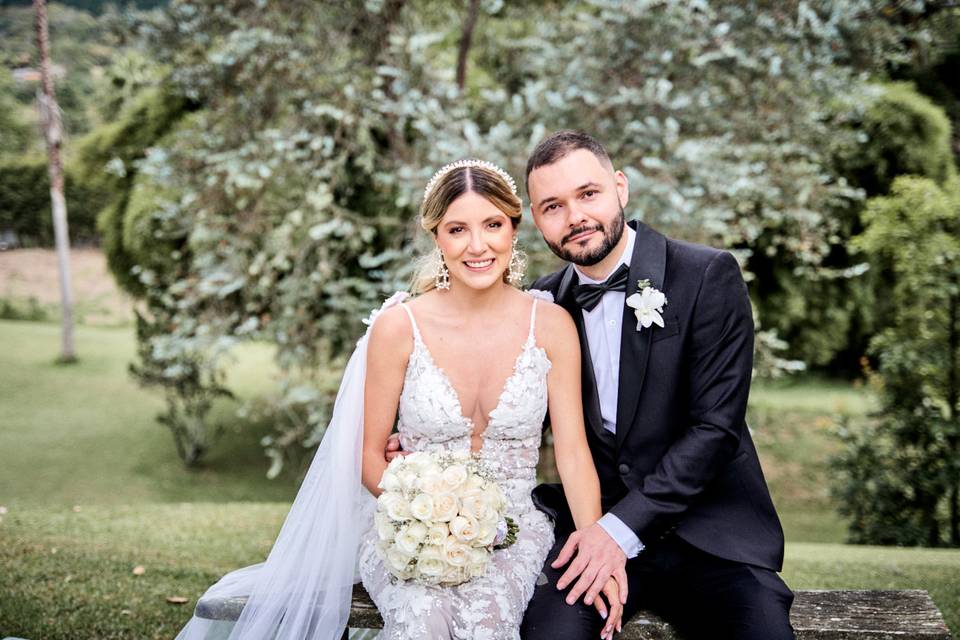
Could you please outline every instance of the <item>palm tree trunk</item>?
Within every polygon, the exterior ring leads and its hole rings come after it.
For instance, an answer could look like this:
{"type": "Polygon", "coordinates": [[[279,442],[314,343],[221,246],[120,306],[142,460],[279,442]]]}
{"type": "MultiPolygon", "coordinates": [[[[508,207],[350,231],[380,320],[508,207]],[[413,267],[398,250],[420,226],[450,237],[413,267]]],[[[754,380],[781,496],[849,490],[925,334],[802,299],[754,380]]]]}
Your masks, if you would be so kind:
{"type": "Polygon", "coordinates": [[[62,339],[60,361],[71,362],[76,360],[74,348],[71,281],[69,262],[69,241],[66,205],[64,194],[64,176],[61,156],[62,126],[59,110],[54,93],[51,71],[49,38],[45,0],[34,0],[36,38],[40,54],[41,90],[38,95],[40,118],[48,151],[48,167],[55,239],[58,260],[61,297],[62,339]]]}

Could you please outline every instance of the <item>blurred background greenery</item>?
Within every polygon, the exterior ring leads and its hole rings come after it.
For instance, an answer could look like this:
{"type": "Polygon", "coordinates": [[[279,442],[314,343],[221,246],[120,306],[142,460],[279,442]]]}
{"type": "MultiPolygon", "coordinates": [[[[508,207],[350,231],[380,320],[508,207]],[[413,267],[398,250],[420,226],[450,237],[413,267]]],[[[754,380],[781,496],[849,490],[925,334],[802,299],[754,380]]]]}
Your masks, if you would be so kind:
{"type": "MultiPolygon", "coordinates": [[[[918,547],[960,547],[960,191],[956,169],[960,143],[960,9],[949,1],[786,0],[594,0],[579,2],[474,0],[267,2],[139,1],[122,6],[90,0],[49,6],[56,89],[65,124],[66,191],[79,322],[77,365],[56,365],[57,305],[47,167],[36,117],[37,59],[29,2],[0,2],[0,415],[0,634],[50,638],[170,637],[190,614],[164,596],[195,597],[223,571],[263,559],[326,424],[340,371],[370,309],[410,279],[412,258],[425,248],[414,221],[420,191],[437,166],[468,155],[490,159],[519,177],[532,146],[551,130],[574,126],[596,135],[631,180],[629,213],[669,235],[728,249],[740,259],[755,308],[758,340],[749,420],[789,542],[785,575],[791,587],[927,587],[955,630],[960,629],[959,551],[918,547]]],[[[534,276],[557,266],[527,219],[521,233],[534,276]]],[[[540,473],[553,474],[548,447],[540,473]]]]}

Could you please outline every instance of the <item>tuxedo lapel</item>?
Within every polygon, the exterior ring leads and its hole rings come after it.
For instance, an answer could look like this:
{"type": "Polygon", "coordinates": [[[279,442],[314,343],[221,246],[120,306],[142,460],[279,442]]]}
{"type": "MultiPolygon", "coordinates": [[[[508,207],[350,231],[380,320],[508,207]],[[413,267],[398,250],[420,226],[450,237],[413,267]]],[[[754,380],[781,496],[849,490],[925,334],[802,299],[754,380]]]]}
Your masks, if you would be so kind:
{"type": "MultiPolygon", "coordinates": [[[[621,338],[616,433],[617,447],[621,446],[634,422],[641,391],[646,371],[652,335],[655,329],[651,327],[637,331],[637,320],[633,308],[624,304],[621,338]]],[[[666,261],[666,238],[641,222],[630,223],[637,233],[631,259],[625,300],[638,291],[638,280],[648,279],[653,287],[663,290],[666,261]]]]}
{"type": "Polygon", "coordinates": [[[574,289],[578,282],[573,266],[568,264],[563,275],[556,298],[558,304],[564,307],[572,317],[577,327],[581,350],[581,362],[582,366],[581,379],[582,395],[585,419],[588,425],[600,436],[604,436],[605,432],[602,421],[597,386],[584,325],[583,315],[580,306],[575,302],[574,289]]]}

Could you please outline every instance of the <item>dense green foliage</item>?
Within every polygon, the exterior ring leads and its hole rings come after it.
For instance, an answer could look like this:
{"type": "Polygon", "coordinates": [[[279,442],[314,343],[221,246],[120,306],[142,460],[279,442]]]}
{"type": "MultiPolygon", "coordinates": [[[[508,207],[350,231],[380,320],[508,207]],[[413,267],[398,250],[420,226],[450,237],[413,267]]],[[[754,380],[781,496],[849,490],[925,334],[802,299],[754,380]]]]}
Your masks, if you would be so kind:
{"type": "MultiPolygon", "coordinates": [[[[864,229],[861,217],[863,200],[857,198],[828,203],[822,217],[830,221],[830,233],[823,236],[822,258],[816,266],[792,258],[772,247],[762,237],[750,245],[753,251],[747,267],[756,277],[752,286],[753,299],[758,302],[761,318],[790,345],[789,354],[813,366],[828,366],[834,371],[858,374],[860,361],[873,334],[891,323],[892,310],[883,293],[889,276],[882,260],[871,262],[850,240],[864,229]]],[[[852,93],[832,97],[829,120],[838,133],[828,143],[826,152],[835,173],[865,197],[885,195],[895,177],[906,173],[927,177],[941,184],[955,173],[949,120],[941,108],[919,93],[909,83],[865,84],[852,93]]]]}
{"type": "Polygon", "coordinates": [[[850,540],[864,543],[960,546],[960,418],[960,182],[954,179],[941,186],[928,178],[903,177],[895,179],[889,196],[871,200],[866,210],[867,230],[857,241],[868,251],[889,261],[895,278],[886,288],[894,309],[894,323],[874,338],[872,348],[879,360],[881,407],[871,423],[858,427],[851,424],[841,431],[847,447],[838,460],[843,479],[837,490],[843,511],[851,518],[850,540]]]}
{"type": "Polygon", "coordinates": [[[852,181],[868,193],[878,195],[887,193],[896,176],[908,174],[927,177],[941,185],[956,173],[951,143],[951,123],[943,109],[921,94],[909,83],[900,82],[867,87],[865,98],[857,101],[849,100],[842,117],[857,133],[856,144],[849,146],[837,145],[836,153],[838,166],[852,181]]]}
{"type": "MultiPolygon", "coordinates": [[[[55,91],[67,137],[81,135],[101,122],[94,107],[101,89],[97,71],[109,65],[117,44],[103,19],[97,19],[85,11],[54,3],[48,7],[48,25],[51,41],[51,53],[54,70],[55,91]]],[[[0,73],[8,78],[11,71],[18,68],[39,68],[34,25],[34,13],[31,6],[12,6],[4,2],[0,9],[0,73]]],[[[7,86],[12,90],[9,95],[24,109],[16,115],[34,131],[37,124],[35,98],[38,86],[35,82],[19,82],[7,86]]],[[[33,135],[32,151],[43,151],[43,143],[39,136],[33,135]]]]}
{"type": "MultiPolygon", "coordinates": [[[[743,259],[758,304],[762,371],[794,368],[797,354],[815,364],[829,363],[854,334],[867,333],[870,291],[856,288],[864,266],[843,252],[865,192],[832,164],[837,146],[856,147],[861,131],[822,109],[839,95],[871,95],[865,79],[909,55],[908,28],[870,10],[870,3],[853,0],[790,4],[790,10],[731,2],[565,3],[484,5],[464,88],[454,78],[463,7],[445,1],[413,6],[396,0],[365,5],[309,2],[257,5],[244,2],[175,4],[148,25],[153,59],[170,73],[165,85],[201,107],[146,151],[139,139],[119,148],[144,154],[123,194],[101,219],[113,270],[149,304],[140,335],[150,336],[138,368],[151,383],[166,380],[182,399],[216,393],[218,360],[238,338],[268,337],[279,345],[278,361],[285,374],[283,393],[273,400],[279,433],[264,442],[278,464],[292,445],[315,445],[326,421],[330,397],[317,372],[338,366],[362,329],[358,319],[407,279],[417,243],[413,222],[420,189],[435,166],[470,154],[490,159],[519,174],[528,151],[549,129],[581,127],[601,138],[632,181],[629,211],[675,236],[731,248],[743,259]]],[[[185,402],[182,431],[203,441],[203,402],[185,402]]],[[[553,263],[527,224],[523,231],[535,270],[553,263]]]]}
{"type": "MultiPolygon", "coordinates": [[[[49,246],[53,244],[53,231],[49,179],[47,159],[42,156],[22,156],[15,159],[0,160],[0,228],[16,231],[22,246],[49,246]]],[[[98,237],[95,226],[96,215],[104,203],[102,193],[87,183],[68,166],[65,178],[66,197],[68,205],[70,239],[73,244],[92,244],[98,237]]]]}
{"type": "Polygon", "coordinates": [[[19,154],[26,151],[33,133],[19,112],[22,106],[13,98],[13,81],[0,72],[0,157],[19,154]]]}
{"type": "Polygon", "coordinates": [[[78,143],[77,162],[83,171],[81,177],[85,185],[100,194],[107,201],[99,213],[97,224],[109,265],[120,286],[135,296],[144,296],[145,288],[133,269],[138,265],[148,264],[159,258],[164,251],[169,255],[169,244],[153,236],[154,229],[145,227],[140,220],[149,187],[139,189],[134,200],[135,186],[140,174],[139,166],[150,148],[164,136],[187,111],[189,104],[185,98],[170,89],[169,85],[162,84],[142,91],[128,103],[114,121],[95,130],[78,143]],[[134,207],[128,212],[132,198],[134,207]],[[143,235],[137,239],[137,230],[143,235]],[[158,258],[150,257],[155,251],[158,258]],[[130,231],[126,228],[130,220],[130,231]]]}

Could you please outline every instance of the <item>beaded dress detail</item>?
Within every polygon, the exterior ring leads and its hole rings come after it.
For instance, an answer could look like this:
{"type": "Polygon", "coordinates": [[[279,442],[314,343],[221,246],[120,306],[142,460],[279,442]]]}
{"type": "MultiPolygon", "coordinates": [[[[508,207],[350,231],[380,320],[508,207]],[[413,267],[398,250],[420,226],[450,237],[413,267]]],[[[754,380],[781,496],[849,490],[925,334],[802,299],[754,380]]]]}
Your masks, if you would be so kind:
{"type": "MultiPolygon", "coordinates": [[[[547,410],[547,374],[552,366],[545,351],[536,344],[534,333],[537,299],[533,298],[529,334],[480,437],[482,447],[475,453],[507,494],[507,514],[520,525],[516,543],[507,548],[495,551],[483,575],[453,587],[432,586],[394,580],[375,551],[377,536],[372,525],[361,539],[358,568],[363,583],[385,621],[379,640],[445,639],[470,640],[518,640],[520,624],[553,540],[553,526],[547,516],[535,508],[530,495],[534,487],[544,417],[547,410]]],[[[404,451],[458,452],[470,451],[475,424],[464,415],[456,392],[446,374],[435,364],[408,306],[401,303],[411,322],[414,340],[399,401],[398,428],[404,451]]]]}

